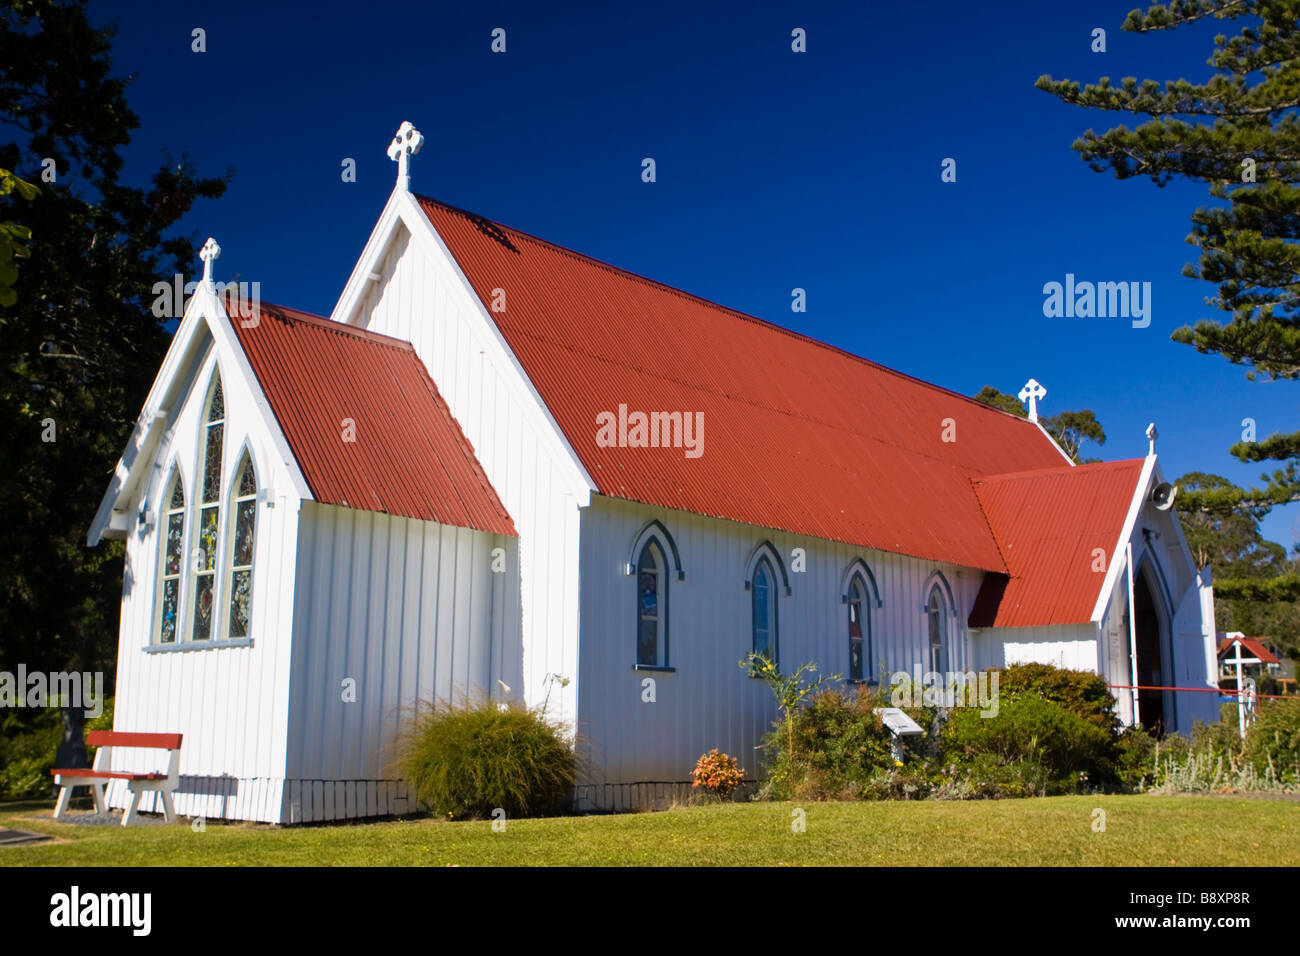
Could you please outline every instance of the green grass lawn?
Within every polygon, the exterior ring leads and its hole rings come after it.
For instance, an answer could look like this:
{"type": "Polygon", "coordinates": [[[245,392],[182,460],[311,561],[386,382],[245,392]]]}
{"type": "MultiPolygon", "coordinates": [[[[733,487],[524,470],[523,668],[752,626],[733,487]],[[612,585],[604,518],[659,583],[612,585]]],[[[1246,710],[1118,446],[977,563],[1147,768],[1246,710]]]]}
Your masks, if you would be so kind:
{"type": "Polygon", "coordinates": [[[1075,796],[1018,800],[950,802],[805,803],[806,832],[792,832],[794,803],[725,804],[637,814],[508,821],[505,832],[493,832],[490,821],[455,823],[425,818],[344,825],[280,827],[209,822],[204,832],[194,832],[188,823],[134,828],[76,826],[52,822],[50,804],[0,804],[0,826],[52,834],[58,842],[0,848],[0,866],[225,865],[729,865],[752,866],[807,865],[912,865],[1219,866],[1300,864],[1300,803],[1283,800],[1144,796],[1075,796]],[[1106,832],[1093,832],[1093,809],[1105,809],[1106,832]]]}

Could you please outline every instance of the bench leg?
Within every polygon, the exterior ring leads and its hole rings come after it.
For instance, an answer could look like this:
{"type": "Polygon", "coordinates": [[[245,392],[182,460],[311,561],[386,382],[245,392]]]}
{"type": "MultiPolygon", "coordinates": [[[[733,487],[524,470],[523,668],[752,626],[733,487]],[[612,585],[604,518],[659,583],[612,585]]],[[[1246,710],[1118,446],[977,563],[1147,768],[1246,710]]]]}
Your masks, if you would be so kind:
{"type": "Polygon", "coordinates": [[[131,788],[131,801],[123,816],[121,824],[124,827],[129,826],[135,817],[144,792],[131,788]]]}
{"type": "Polygon", "coordinates": [[[107,815],[107,810],[104,793],[104,783],[96,783],[91,787],[97,814],[101,816],[107,815]]]}
{"type": "Polygon", "coordinates": [[[167,823],[173,823],[176,819],[176,814],[174,805],[172,795],[168,790],[158,791],[164,807],[164,818],[167,823]]]}
{"type": "Polygon", "coordinates": [[[61,820],[69,807],[73,787],[65,785],[61,786],[59,796],[57,800],[54,815],[54,819],[61,820]]]}

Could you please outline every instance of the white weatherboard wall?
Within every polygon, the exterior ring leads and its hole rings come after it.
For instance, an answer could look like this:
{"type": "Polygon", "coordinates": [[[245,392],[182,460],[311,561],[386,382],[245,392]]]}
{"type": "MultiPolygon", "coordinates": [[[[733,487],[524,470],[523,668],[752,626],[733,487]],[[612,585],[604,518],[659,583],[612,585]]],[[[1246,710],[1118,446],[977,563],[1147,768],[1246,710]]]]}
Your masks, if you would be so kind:
{"type": "Polygon", "coordinates": [[[297,554],[299,568],[294,629],[284,823],[400,813],[415,809],[393,764],[403,735],[422,704],[490,693],[496,701],[507,697],[494,683],[499,678],[514,690],[521,685],[522,654],[517,573],[492,571],[494,549],[503,549],[505,568],[517,568],[517,539],[434,523],[308,502],[301,513],[297,554]],[[355,681],[350,695],[344,681],[355,681]]]}
{"type": "Polygon", "coordinates": [[[981,572],[752,526],[593,495],[591,506],[582,511],[582,626],[578,730],[589,764],[580,792],[581,806],[605,808],[645,802],[645,794],[628,794],[616,785],[689,781],[697,757],[715,747],[737,758],[751,780],[761,773],[761,751],[755,750],[777,714],[770,689],[741,670],[738,662],[752,648],[751,593],[744,588],[748,560],[757,544],[769,539],[785,565],[792,593],[788,597],[777,584],[779,662],[787,672],[807,661],[817,661],[820,674],[847,674],[849,663],[847,608],[841,600],[846,572],[854,558],[862,558],[873,573],[884,606],[870,611],[874,647],[869,669],[873,675],[905,670],[928,661],[928,621],[923,607],[932,573],[940,569],[953,590],[958,612],[949,614],[950,669],[967,669],[966,619],[981,572]],[[676,541],[685,580],[668,573],[669,673],[636,670],[636,579],[626,571],[637,535],[650,519],[659,519],[676,541]],[[792,571],[792,549],[806,549],[806,571],[792,571]],[[642,702],[642,680],[655,680],[655,703],[642,702]]]}
{"type": "MultiPolygon", "coordinates": [[[[1147,501],[1140,510],[1132,538],[1133,573],[1149,572],[1161,630],[1162,684],[1190,688],[1185,692],[1165,692],[1164,707],[1171,730],[1188,734],[1197,720],[1209,723],[1218,721],[1218,695],[1207,690],[1217,687],[1214,670],[1207,667],[1207,657],[1214,641],[1213,595],[1204,593],[1175,513],[1156,509],[1147,501]]],[[[1113,685],[1133,685],[1130,638],[1127,619],[1128,589],[1128,569],[1119,575],[1100,622],[1105,677],[1113,685]]],[[[1117,690],[1117,712],[1124,725],[1133,723],[1132,691],[1117,690]]],[[[1116,560],[1124,561],[1122,547],[1116,560]]]]}
{"type": "Polygon", "coordinates": [[[1078,624],[1007,628],[983,628],[973,632],[972,644],[975,649],[975,666],[980,669],[997,668],[1024,663],[1041,663],[1063,668],[1099,672],[1096,624],[1089,622],[1078,624]]]}
{"type": "MultiPolygon", "coordinates": [[[[183,736],[176,808],[180,815],[278,822],[286,756],[291,618],[299,503],[289,471],[279,456],[237,357],[205,333],[207,345],[182,372],[183,397],[168,412],[167,429],[148,478],[129,507],[134,514],[143,495],[155,522],[148,532],[133,524],[127,533],[114,718],[114,730],[132,732],[180,732],[183,736]],[[161,500],[174,461],[183,475],[187,507],[187,535],[193,535],[199,476],[199,438],[208,384],[219,359],[226,411],[223,451],[223,503],[228,503],[240,452],[247,446],[254,461],[259,487],[273,489],[274,505],[258,502],[251,616],[252,646],[168,645],[166,650],[151,650],[158,609],[157,576],[160,562],[161,500]]],[[[114,753],[114,768],[153,771],[165,769],[165,753],[123,750],[114,753]]],[[[227,626],[224,566],[228,561],[228,538],[218,560],[218,627],[227,626]]],[[[123,783],[115,780],[106,790],[110,806],[125,807],[130,799],[123,783]]],[[[154,811],[154,796],[146,795],[141,809],[154,811]]],[[[192,609],[187,601],[181,610],[187,621],[192,609]]],[[[186,555],[197,546],[187,538],[186,555]]]]}
{"type": "Polygon", "coordinates": [[[571,678],[569,687],[553,686],[549,700],[550,714],[572,723],[576,707],[579,586],[577,560],[580,505],[585,505],[590,487],[490,318],[424,215],[407,194],[394,194],[381,220],[367,250],[354,273],[379,276],[368,281],[348,316],[337,310],[333,318],[412,343],[468,440],[518,530],[524,651],[522,691],[528,704],[539,704],[548,691],[547,674],[571,678]]]}

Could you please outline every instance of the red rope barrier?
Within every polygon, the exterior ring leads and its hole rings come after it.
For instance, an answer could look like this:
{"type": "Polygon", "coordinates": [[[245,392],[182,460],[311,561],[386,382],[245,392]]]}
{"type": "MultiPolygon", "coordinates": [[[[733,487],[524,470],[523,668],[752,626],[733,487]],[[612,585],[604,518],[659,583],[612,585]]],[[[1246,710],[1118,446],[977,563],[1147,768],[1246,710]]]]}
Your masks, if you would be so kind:
{"type": "MultiPolygon", "coordinates": [[[[1166,690],[1184,692],[1198,692],[1215,693],[1223,695],[1233,695],[1241,693],[1236,689],[1205,688],[1199,687],[1185,687],[1142,685],[1107,685],[1110,689],[1166,690]]],[[[1278,695],[1256,694],[1256,698],[1269,699],[1283,699],[1297,695],[1278,695]]]]}

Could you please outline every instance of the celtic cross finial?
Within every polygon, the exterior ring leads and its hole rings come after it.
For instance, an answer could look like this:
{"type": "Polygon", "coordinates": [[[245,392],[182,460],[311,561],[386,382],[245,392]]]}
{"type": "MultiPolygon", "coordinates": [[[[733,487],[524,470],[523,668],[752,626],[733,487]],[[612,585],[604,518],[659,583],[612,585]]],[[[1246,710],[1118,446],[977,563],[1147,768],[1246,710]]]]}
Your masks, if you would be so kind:
{"type": "Polygon", "coordinates": [[[1037,405],[1037,400],[1043,398],[1047,393],[1045,388],[1032,377],[1018,394],[1020,401],[1028,403],[1028,419],[1033,422],[1038,422],[1037,405]]]}
{"type": "Polygon", "coordinates": [[[409,191],[410,182],[409,173],[409,157],[419,153],[425,138],[411,123],[403,121],[386,152],[391,160],[398,162],[398,170],[397,185],[401,188],[409,191]]]}
{"type": "Polygon", "coordinates": [[[204,262],[203,284],[210,289],[213,285],[212,268],[214,260],[220,256],[222,250],[213,238],[209,237],[199,253],[200,257],[204,262]]]}

